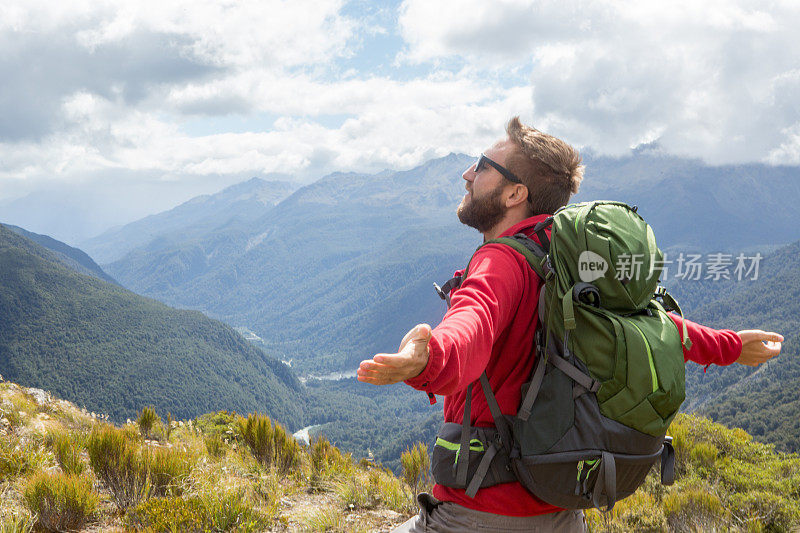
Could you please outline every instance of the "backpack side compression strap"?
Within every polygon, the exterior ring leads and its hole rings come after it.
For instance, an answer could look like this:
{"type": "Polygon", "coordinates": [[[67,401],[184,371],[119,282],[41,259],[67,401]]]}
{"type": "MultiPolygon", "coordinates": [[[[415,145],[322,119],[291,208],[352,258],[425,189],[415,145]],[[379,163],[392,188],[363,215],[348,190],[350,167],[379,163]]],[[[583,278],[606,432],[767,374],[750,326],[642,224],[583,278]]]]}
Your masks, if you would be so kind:
{"type": "MultiPolygon", "coordinates": [[[[502,447],[509,454],[512,444],[512,435],[511,428],[507,420],[502,414],[497,401],[491,389],[485,370],[480,377],[480,381],[486,401],[498,432],[495,435],[496,442],[489,443],[488,448],[468,485],[465,493],[468,497],[473,498],[482,484],[497,453],[502,447]]],[[[470,408],[465,404],[465,414],[470,408]]],[[[461,428],[468,427],[469,420],[461,428]]],[[[467,465],[463,466],[465,473],[467,465]]],[[[468,396],[467,401],[471,401],[468,396]]],[[[464,437],[462,432],[462,442],[464,437]]],[[[467,388],[471,389],[471,385],[467,388]]]]}

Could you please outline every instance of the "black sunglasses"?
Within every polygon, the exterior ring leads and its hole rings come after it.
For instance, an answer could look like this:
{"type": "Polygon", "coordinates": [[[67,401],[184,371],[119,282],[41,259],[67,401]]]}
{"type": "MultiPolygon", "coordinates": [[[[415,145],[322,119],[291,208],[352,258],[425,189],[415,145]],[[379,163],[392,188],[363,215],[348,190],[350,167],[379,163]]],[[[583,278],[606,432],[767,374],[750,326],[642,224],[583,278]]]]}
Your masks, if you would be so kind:
{"type": "Polygon", "coordinates": [[[484,168],[487,163],[500,172],[505,178],[512,182],[521,184],[523,182],[510,171],[501,165],[492,160],[482,153],[474,166],[474,172],[479,173],[484,168]]]}

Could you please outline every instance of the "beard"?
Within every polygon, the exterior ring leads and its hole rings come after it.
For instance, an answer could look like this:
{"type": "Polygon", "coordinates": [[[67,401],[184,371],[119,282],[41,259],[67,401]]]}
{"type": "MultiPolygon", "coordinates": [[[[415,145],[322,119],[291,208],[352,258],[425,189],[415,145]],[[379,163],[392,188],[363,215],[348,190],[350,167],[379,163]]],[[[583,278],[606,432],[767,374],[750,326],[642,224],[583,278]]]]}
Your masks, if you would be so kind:
{"type": "Polygon", "coordinates": [[[479,197],[470,194],[470,202],[465,195],[456,211],[456,213],[461,223],[474,228],[480,232],[484,233],[496,226],[504,216],[506,212],[506,208],[501,199],[503,187],[498,187],[486,195],[479,197]]]}

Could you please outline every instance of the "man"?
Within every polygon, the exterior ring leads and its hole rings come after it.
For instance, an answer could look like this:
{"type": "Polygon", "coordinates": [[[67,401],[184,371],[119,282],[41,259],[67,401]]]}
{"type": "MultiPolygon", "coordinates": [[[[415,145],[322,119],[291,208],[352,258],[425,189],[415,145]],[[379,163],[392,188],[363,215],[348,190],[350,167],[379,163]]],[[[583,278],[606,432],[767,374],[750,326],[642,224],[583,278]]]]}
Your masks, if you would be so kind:
{"type": "MultiPolygon", "coordinates": [[[[531,348],[538,318],[537,304],[542,283],[521,254],[499,243],[482,247],[471,260],[469,276],[451,295],[451,306],[439,326],[433,330],[426,324],[418,325],[406,334],[396,354],[378,354],[359,365],[358,380],[378,385],[403,382],[426,393],[444,395],[444,421],[462,423],[468,384],[475,382],[485,369],[503,415],[516,415],[522,383],[529,379],[535,358],[531,348]]],[[[515,116],[506,126],[507,137],[494,144],[463,175],[467,192],[457,210],[459,221],[480,231],[485,240],[522,232],[538,242],[532,228],[564,204],[577,192],[584,173],[579,153],[563,141],[525,125],[515,116]]],[[[466,497],[465,490],[436,485],[432,495],[420,494],[420,516],[404,524],[402,531],[586,531],[582,512],[563,510],[541,501],[516,482],[481,488],[473,498],[466,497]]],[[[685,358],[704,364],[730,364],[734,361],[754,367],[780,353],[781,335],[755,330],[740,331],[714,330],[685,320],[693,347],[684,351],[685,358]]],[[[493,427],[493,420],[480,387],[473,387],[470,416],[472,426],[493,427]]],[[[683,319],[670,313],[680,330],[683,319]]]]}

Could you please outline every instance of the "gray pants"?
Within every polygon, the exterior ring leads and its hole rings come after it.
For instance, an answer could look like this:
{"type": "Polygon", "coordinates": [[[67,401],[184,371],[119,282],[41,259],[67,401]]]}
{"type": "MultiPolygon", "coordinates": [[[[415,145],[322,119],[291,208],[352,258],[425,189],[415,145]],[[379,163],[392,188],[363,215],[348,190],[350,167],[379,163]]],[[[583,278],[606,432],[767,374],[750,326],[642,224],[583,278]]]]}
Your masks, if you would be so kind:
{"type": "Polygon", "coordinates": [[[582,510],[571,510],[528,517],[518,517],[498,515],[469,509],[451,502],[440,502],[427,493],[422,493],[417,498],[420,508],[419,515],[398,526],[392,533],[420,533],[425,532],[448,533],[483,532],[537,532],[584,533],[588,531],[582,510]]]}

